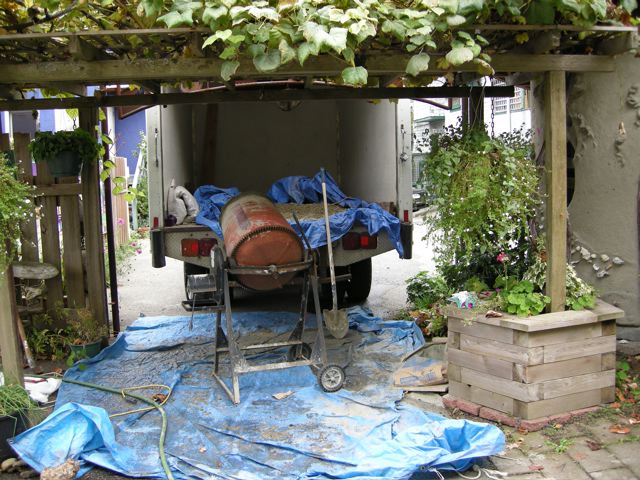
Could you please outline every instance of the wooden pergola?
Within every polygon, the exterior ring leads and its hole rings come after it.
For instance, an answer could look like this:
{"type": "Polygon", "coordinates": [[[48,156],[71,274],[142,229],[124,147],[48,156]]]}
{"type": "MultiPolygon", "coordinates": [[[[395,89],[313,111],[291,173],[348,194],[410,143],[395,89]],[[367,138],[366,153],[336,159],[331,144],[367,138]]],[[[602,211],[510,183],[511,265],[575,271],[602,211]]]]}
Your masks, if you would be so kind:
{"type": "MultiPolygon", "coordinates": [[[[227,83],[221,79],[221,60],[202,50],[202,42],[211,32],[207,29],[159,29],[38,33],[0,35],[0,111],[79,108],[79,125],[91,133],[98,122],[98,108],[112,106],[153,105],[269,101],[350,99],[472,97],[472,108],[482,96],[505,96],[505,90],[462,86],[409,88],[397,87],[398,80],[404,76],[409,55],[393,50],[377,50],[367,53],[361,60],[369,73],[369,87],[351,88],[335,84],[331,79],[339,77],[345,63],[327,54],[309,58],[303,67],[294,61],[267,75],[256,71],[250,58],[242,60],[233,79],[227,83]],[[86,95],[86,85],[135,84],[144,88],[136,95],[86,95]],[[21,92],[33,88],[51,88],[74,94],[64,98],[25,99],[21,92]],[[198,81],[201,90],[162,94],[161,85],[198,81]]],[[[485,50],[490,53],[495,74],[505,78],[508,85],[527,83],[535,73],[543,75],[546,84],[544,100],[545,117],[546,227],[548,242],[547,294],[551,297],[551,311],[565,310],[565,288],[567,219],[566,82],[566,72],[613,72],[615,67],[613,56],[631,50],[637,38],[637,27],[597,26],[586,28],[567,25],[548,26],[528,25],[471,25],[460,29],[483,34],[490,44],[485,50]],[[527,32],[531,40],[523,45],[514,43],[513,32],[527,32]]],[[[82,189],[89,279],[88,292],[89,305],[99,321],[107,321],[101,218],[98,165],[83,166],[82,189]]],[[[22,355],[18,347],[14,295],[7,287],[11,274],[10,268],[0,283],[0,348],[6,378],[21,379],[22,355]]],[[[474,77],[477,66],[471,63],[456,67],[453,72],[435,67],[441,54],[433,56],[425,77],[455,74],[455,83],[463,83],[474,77]]]]}

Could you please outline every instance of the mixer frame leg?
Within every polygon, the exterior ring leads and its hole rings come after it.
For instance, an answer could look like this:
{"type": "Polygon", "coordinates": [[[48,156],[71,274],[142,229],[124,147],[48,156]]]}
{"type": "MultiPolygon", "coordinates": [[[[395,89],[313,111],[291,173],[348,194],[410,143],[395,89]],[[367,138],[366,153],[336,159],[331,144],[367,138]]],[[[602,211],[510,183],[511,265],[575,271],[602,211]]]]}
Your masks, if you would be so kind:
{"type": "Polygon", "coordinates": [[[327,354],[323,323],[323,319],[319,296],[318,279],[316,272],[315,271],[311,273],[311,283],[314,300],[315,309],[317,324],[317,330],[316,341],[315,341],[312,349],[311,360],[313,366],[317,368],[321,367],[327,364],[327,354]]]}

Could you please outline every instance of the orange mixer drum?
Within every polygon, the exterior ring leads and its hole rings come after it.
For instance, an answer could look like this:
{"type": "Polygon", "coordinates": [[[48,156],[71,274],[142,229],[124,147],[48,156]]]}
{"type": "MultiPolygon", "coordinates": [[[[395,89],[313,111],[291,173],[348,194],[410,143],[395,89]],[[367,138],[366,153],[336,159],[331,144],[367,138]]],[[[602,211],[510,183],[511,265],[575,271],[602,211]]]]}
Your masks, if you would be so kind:
{"type": "MultiPolygon", "coordinates": [[[[223,208],[220,218],[226,252],[232,263],[238,266],[258,266],[281,265],[298,262],[303,259],[303,246],[298,236],[286,220],[269,199],[260,195],[248,193],[233,198],[223,208]]],[[[292,280],[296,273],[290,273],[277,276],[253,275],[236,275],[236,280],[244,286],[254,290],[266,291],[280,288],[292,280]]]]}

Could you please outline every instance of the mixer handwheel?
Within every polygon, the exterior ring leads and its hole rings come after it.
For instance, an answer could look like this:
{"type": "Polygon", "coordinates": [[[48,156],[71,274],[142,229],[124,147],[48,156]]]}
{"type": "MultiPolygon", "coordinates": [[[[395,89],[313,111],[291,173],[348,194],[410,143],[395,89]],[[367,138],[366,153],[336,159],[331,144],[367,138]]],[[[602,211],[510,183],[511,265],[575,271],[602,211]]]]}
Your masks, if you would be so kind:
{"type": "Polygon", "coordinates": [[[345,381],[345,372],[343,368],[335,364],[328,364],[322,368],[318,374],[318,381],[321,388],[326,392],[335,392],[341,389],[345,381]]]}

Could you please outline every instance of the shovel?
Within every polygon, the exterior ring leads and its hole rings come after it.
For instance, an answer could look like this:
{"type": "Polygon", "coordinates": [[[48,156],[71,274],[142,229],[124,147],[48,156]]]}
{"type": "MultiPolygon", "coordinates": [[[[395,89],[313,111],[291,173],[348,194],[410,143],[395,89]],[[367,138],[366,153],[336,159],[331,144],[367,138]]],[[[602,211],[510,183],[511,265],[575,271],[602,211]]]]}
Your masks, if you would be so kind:
{"type": "Polygon", "coordinates": [[[342,309],[338,310],[338,302],[334,263],[333,262],[332,242],[331,240],[329,220],[327,196],[326,189],[325,172],[322,168],[322,186],[323,202],[328,254],[333,305],[333,310],[323,310],[324,321],[330,334],[336,339],[340,339],[344,337],[348,331],[349,324],[346,312],[342,309]]]}

